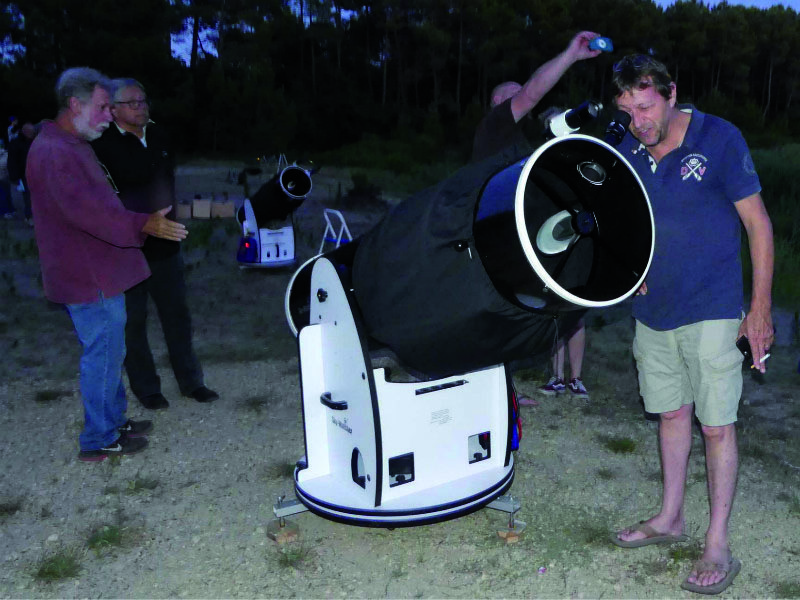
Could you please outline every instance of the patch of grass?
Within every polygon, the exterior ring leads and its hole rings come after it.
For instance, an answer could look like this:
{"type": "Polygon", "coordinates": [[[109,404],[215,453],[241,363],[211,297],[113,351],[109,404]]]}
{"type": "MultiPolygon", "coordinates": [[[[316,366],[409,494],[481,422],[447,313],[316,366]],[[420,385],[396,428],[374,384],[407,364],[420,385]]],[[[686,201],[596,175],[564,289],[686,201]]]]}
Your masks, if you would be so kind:
{"type": "Polygon", "coordinates": [[[284,463],[277,463],[270,465],[267,469],[267,476],[273,479],[277,479],[292,478],[294,474],[295,463],[291,462],[286,462],[284,463]]]}
{"type": "Polygon", "coordinates": [[[37,391],[34,397],[34,401],[38,403],[46,403],[53,402],[72,395],[72,391],[68,390],[56,390],[49,389],[45,390],[41,390],[37,391]]]}
{"type": "Polygon", "coordinates": [[[790,432],[786,429],[772,428],[768,433],[769,438],[774,441],[788,441],[790,438],[790,432]]]}
{"type": "Polygon", "coordinates": [[[588,545],[607,546],[609,534],[608,528],[605,525],[605,520],[601,523],[593,520],[586,520],[576,523],[575,532],[579,540],[588,545]]]}
{"type": "Polygon", "coordinates": [[[751,436],[740,445],[739,452],[740,457],[759,461],[768,475],[778,481],[783,481],[788,482],[792,480],[792,474],[786,468],[783,456],[774,451],[775,445],[775,441],[764,435],[759,435],[755,436],[751,436]]]}
{"type": "Polygon", "coordinates": [[[797,496],[792,496],[788,501],[788,510],[789,514],[793,515],[800,518],[800,498],[797,496]]]}
{"type": "Polygon", "coordinates": [[[16,513],[21,509],[23,504],[22,500],[18,498],[13,498],[15,499],[11,499],[0,501],[0,519],[2,519],[11,516],[16,513]]]}
{"type": "Polygon", "coordinates": [[[526,368],[514,372],[513,377],[515,381],[529,383],[539,383],[547,380],[548,378],[545,372],[542,369],[526,368]]]}
{"type": "Polygon", "coordinates": [[[776,598],[800,598],[800,582],[794,581],[782,581],[784,582],[779,582],[775,585],[774,592],[776,598]]]}
{"type": "Polygon", "coordinates": [[[605,468],[601,468],[597,470],[597,475],[601,480],[605,480],[607,481],[616,478],[616,472],[610,469],[605,468]]]}
{"type": "Polygon", "coordinates": [[[286,568],[297,568],[307,561],[311,556],[311,549],[302,544],[292,544],[279,547],[277,554],[277,561],[279,566],[286,568]]]}
{"type": "Polygon", "coordinates": [[[702,555],[702,545],[700,541],[693,541],[687,544],[672,545],[668,551],[668,555],[671,560],[681,563],[684,562],[692,562],[698,560],[702,555]]]}
{"type": "Polygon", "coordinates": [[[247,410],[259,414],[270,405],[274,403],[274,397],[271,395],[260,395],[249,397],[242,401],[241,406],[242,409],[247,410]]]}
{"type": "Polygon", "coordinates": [[[159,484],[158,480],[154,478],[143,478],[138,476],[128,482],[125,490],[127,494],[135,494],[154,490],[159,484]]]}
{"type": "Polygon", "coordinates": [[[76,549],[60,549],[55,551],[46,553],[38,562],[33,576],[40,581],[55,581],[69,578],[77,576],[81,569],[81,564],[82,552],[76,549]]]}
{"type": "Polygon", "coordinates": [[[614,417],[616,413],[615,409],[610,405],[603,402],[592,401],[581,407],[580,411],[583,416],[594,416],[610,418],[614,417]]]}
{"type": "Polygon", "coordinates": [[[598,437],[599,442],[607,449],[616,454],[629,454],[635,452],[636,448],[636,441],[627,437],[619,437],[600,435],[598,437]]]}
{"type": "Polygon", "coordinates": [[[687,485],[692,485],[700,483],[705,483],[706,479],[705,472],[695,471],[688,476],[687,481],[687,485]]]}
{"type": "Polygon", "coordinates": [[[621,346],[612,348],[604,348],[602,351],[602,365],[607,375],[610,374],[618,375],[632,372],[634,368],[634,361],[629,346],[621,346]]]}
{"type": "Polygon", "coordinates": [[[393,579],[399,579],[407,575],[407,573],[400,567],[395,567],[390,574],[390,578],[393,579]]]}
{"type": "MultiPolygon", "coordinates": [[[[536,554],[537,564],[546,564],[552,561],[558,561],[567,553],[571,562],[579,555],[585,555],[592,552],[592,547],[607,547],[610,532],[606,525],[612,521],[612,517],[606,510],[588,511],[567,506],[547,506],[544,511],[536,516],[537,521],[553,524],[541,528],[527,529],[521,542],[522,547],[528,548],[536,554]]],[[[486,567],[483,563],[479,570],[484,571],[486,567]]]]}
{"type": "Polygon", "coordinates": [[[90,535],[87,542],[88,547],[94,551],[99,555],[102,550],[114,546],[120,546],[122,543],[122,528],[115,525],[105,525],[93,531],[90,535]]]}
{"type": "Polygon", "coordinates": [[[666,573],[670,571],[670,562],[666,559],[661,557],[653,560],[645,560],[635,564],[636,573],[633,579],[640,585],[647,585],[651,579],[658,576],[666,573]]]}
{"type": "Polygon", "coordinates": [[[40,518],[45,519],[50,518],[53,514],[52,510],[48,507],[46,506],[42,506],[40,512],[40,518]]]}
{"type": "Polygon", "coordinates": [[[213,234],[215,223],[211,220],[194,220],[188,228],[190,233],[185,240],[181,243],[182,249],[185,251],[196,248],[204,248],[209,246],[209,242],[213,234]]]}

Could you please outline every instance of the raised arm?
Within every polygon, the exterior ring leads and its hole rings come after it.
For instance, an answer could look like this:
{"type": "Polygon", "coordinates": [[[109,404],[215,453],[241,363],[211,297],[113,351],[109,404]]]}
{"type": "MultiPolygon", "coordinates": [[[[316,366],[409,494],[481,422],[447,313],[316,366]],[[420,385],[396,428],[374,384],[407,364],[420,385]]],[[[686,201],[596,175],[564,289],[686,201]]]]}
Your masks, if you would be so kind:
{"type": "Polygon", "coordinates": [[[517,122],[532,110],[546,93],[550,91],[572,64],[580,60],[595,57],[600,54],[601,50],[590,50],[588,44],[595,38],[600,36],[595,32],[583,31],[575,35],[565,50],[552,59],[540,66],[516,94],[512,97],[511,108],[514,118],[517,122]]]}

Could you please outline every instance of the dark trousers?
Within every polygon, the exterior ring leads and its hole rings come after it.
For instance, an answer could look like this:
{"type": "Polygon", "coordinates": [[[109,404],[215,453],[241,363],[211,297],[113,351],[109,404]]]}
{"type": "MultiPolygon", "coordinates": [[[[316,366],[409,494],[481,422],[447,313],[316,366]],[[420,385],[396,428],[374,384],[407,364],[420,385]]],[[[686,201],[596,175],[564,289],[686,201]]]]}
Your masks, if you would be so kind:
{"type": "Polygon", "coordinates": [[[172,369],[182,394],[187,395],[203,385],[203,372],[192,346],[192,336],[191,319],[186,300],[186,289],[182,256],[179,252],[167,258],[147,261],[152,273],[151,277],[126,292],[127,322],[125,332],[127,351],[125,365],[132,391],[140,399],[149,395],[161,392],[160,379],[157,373],[148,340],[146,327],[148,296],[154,301],[165,339],[172,369]]]}

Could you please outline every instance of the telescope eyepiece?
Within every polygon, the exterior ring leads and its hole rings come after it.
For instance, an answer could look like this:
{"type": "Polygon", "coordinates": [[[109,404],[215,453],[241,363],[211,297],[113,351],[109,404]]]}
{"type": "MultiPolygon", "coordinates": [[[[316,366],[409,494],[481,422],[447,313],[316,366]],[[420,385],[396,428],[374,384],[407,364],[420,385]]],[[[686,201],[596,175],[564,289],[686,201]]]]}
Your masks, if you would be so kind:
{"type": "Polygon", "coordinates": [[[604,141],[612,146],[617,146],[625,136],[631,123],[631,115],[621,110],[616,110],[606,129],[604,141]]]}

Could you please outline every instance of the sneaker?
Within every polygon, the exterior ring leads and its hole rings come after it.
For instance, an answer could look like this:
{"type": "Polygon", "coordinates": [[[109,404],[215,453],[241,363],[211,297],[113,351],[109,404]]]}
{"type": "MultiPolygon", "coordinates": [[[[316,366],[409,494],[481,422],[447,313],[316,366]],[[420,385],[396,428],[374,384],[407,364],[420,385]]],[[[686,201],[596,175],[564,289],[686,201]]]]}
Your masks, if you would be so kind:
{"type": "Polygon", "coordinates": [[[79,454],[79,460],[87,462],[100,462],[111,456],[118,456],[132,454],[136,453],[144,449],[148,445],[148,441],[145,437],[135,438],[130,438],[125,434],[121,434],[119,438],[109,446],[94,450],[82,450],[79,454]]]}
{"type": "Polygon", "coordinates": [[[538,393],[548,396],[558,395],[564,393],[566,389],[563,379],[554,376],[550,378],[547,384],[538,388],[538,393]]]}
{"type": "Polygon", "coordinates": [[[149,420],[136,421],[128,419],[124,425],[118,428],[119,432],[126,435],[129,438],[136,438],[144,436],[152,430],[152,422],[149,420]]]}
{"type": "Polygon", "coordinates": [[[574,396],[588,399],[589,394],[580,378],[572,378],[569,383],[568,386],[570,393],[574,396]]]}

